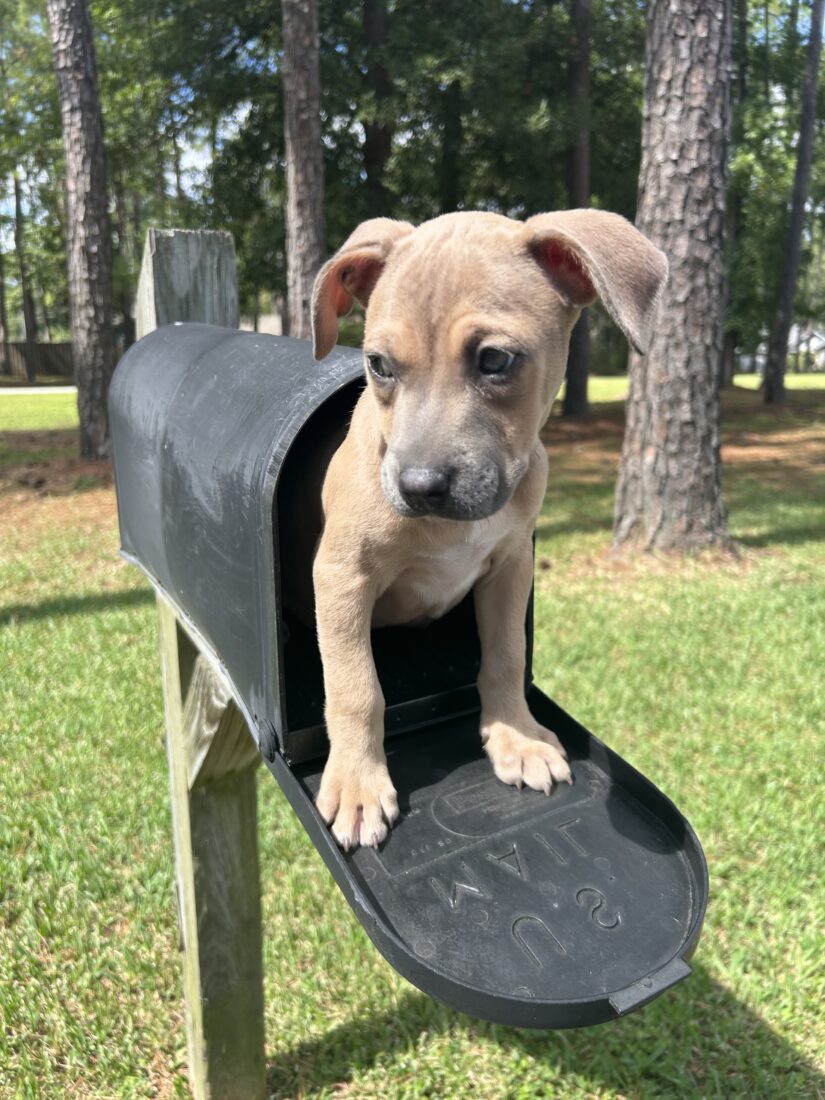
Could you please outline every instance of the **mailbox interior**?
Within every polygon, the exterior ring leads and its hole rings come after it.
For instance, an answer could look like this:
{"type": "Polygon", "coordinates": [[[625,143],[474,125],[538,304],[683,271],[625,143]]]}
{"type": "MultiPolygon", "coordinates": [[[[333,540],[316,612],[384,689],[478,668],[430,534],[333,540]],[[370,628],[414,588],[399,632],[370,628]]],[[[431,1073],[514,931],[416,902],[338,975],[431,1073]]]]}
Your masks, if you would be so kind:
{"type": "MultiPolygon", "coordinates": [[[[309,554],[301,558],[288,552],[299,501],[304,503],[306,511],[300,521],[311,517],[314,526],[312,546],[320,534],[320,514],[313,516],[311,497],[317,494],[317,484],[307,484],[307,470],[313,477],[315,452],[330,450],[344,433],[364,384],[360,379],[347,384],[315,410],[300,430],[283,462],[273,506],[277,595],[275,600],[281,617],[280,646],[282,736],[285,756],[295,764],[327,753],[323,714],[324,696],[322,668],[313,620],[290,606],[289,593],[311,589],[309,554]]],[[[443,618],[423,626],[386,627],[372,630],[372,650],[386,705],[386,734],[399,734],[451,716],[458,716],[478,709],[477,680],[481,652],[471,594],[443,618]]]]}

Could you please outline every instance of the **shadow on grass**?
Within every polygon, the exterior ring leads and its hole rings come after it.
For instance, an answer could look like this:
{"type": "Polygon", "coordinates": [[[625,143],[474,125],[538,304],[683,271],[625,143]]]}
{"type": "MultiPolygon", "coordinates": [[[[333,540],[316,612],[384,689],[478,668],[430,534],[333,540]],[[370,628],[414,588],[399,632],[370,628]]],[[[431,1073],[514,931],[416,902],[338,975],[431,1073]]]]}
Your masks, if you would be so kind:
{"type": "Polygon", "coordinates": [[[544,519],[537,525],[535,534],[538,540],[571,534],[585,534],[597,532],[612,532],[613,523],[612,516],[595,514],[587,516],[582,515],[564,520],[554,521],[550,519],[544,519]]]}
{"type": "Polygon", "coordinates": [[[757,535],[736,535],[736,541],[746,547],[757,549],[780,545],[786,546],[825,541],[825,522],[807,525],[780,527],[765,531],[757,535]]]}
{"type": "Polygon", "coordinates": [[[503,1059],[515,1050],[534,1061],[533,1082],[530,1068],[519,1059],[519,1095],[544,1096],[552,1078],[571,1080],[595,1093],[607,1088],[631,1096],[686,1098],[774,1096],[816,1097],[825,1095],[825,1075],[720,984],[699,963],[688,981],[628,1018],[595,1028],[554,1032],[524,1031],[477,1021],[448,1009],[415,990],[404,993],[393,1011],[345,1023],[315,1039],[295,1045],[271,1063],[267,1074],[270,1100],[284,1100],[337,1086],[344,1090],[356,1073],[363,1073],[398,1056],[404,1056],[408,1074],[418,1040],[425,1035],[460,1035],[472,1045],[480,1039],[500,1048],[503,1059]]]}
{"type": "Polygon", "coordinates": [[[89,614],[116,608],[128,608],[140,606],[154,602],[154,592],[146,589],[134,589],[110,594],[103,593],[86,596],[70,596],[44,601],[38,604],[16,604],[0,609],[0,628],[14,622],[26,622],[57,618],[68,616],[89,614]]]}

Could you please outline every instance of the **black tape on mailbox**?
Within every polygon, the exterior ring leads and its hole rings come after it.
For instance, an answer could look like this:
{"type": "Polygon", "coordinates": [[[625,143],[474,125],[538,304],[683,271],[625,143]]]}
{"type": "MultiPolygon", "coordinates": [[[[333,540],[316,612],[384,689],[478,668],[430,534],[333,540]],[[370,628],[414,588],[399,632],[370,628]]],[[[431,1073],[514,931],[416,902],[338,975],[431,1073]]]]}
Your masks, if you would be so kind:
{"type": "MultiPolygon", "coordinates": [[[[364,383],[360,352],[341,348],[317,365],[306,342],[198,325],[178,325],[158,330],[133,347],[117,367],[109,396],[122,546],[125,556],[141,568],[218,662],[264,756],[362,924],[383,954],[411,982],[462,1011],[519,1027],[575,1027],[611,1020],[649,1001],[687,975],[707,903],[707,871],[700,844],[686,820],[659,790],[528,682],[528,701],[536,717],[559,735],[570,753],[575,783],[549,795],[505,786],[495,779],[478,737],[478,643],[471,598],[431,628],[373,631],[373,651],[387,702],[388,759],[403,814],[380,851],[339,852],[313,806],[326,752],[321,668],[313,631],[286,607],[306,562],[290,552],[291,519],[304,500],[304,476],[315,451],[343,432],[364,383]]],[[[526,646],[532,650],[532,612],[527,621],[526,646]]]]}

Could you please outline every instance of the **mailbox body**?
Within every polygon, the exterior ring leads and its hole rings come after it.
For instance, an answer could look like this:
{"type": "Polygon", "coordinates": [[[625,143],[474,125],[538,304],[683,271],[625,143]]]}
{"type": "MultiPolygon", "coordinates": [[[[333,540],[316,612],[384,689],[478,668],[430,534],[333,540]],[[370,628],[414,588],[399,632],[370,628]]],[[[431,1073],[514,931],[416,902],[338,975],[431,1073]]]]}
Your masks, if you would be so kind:
{"type": "Polygon", "coordinates": [[[172,604],[221,671],[264,757],[366,930],[392,964],[422,989],[467,1012],[523,1027],[579,1027],[624,1015],[684,977],[701,928],[707,899],[707,872],[702,850],[688,822],[658,789],[557,706],[531,682],[532,604],[526,621],[527,699],[536,717],[560,736],[570,755],[576,784],[547,796],[498,784],[479,744],[476,682],[479,648],[471,598],[428,629],[404,628],[373,631],[373,650],[386,701],[389,768],[399,791],[402,818],[380,851],[339,852],[313,806],[326,751],[321,670],[313,628],[286,607],[297,580],[289,541],[297,518],[318,508],[306,475],[314,452],[343,431],[364,384],[360,352],[340,348],[318,365],[305,342],[199,325],[177,325],[157,330],[133,347],[117,367],[109,395],[122,551],[172,604]]]}
{"type": "MultiPolygon", "coordinates": [[[[279,750],[291,764],[326,754],[321,667],[313,627],[288,607],[293,556],[281,552],[304,496],[318,488],[301,482],[311,452],[341,430],[364,386],[361,353],[339,348],[321,365],[314,362],[305,342],[192,324],[163,327],[135,345],[119,364],[111,386],[110,407],[122,551],[167,596],[221,665],[265,758],[279,750]]],[[[387,702],[387,732],[401,732],[441,714],[474,707],[479,652],[470,599],[443,620],[415,633],[413,646],[405,629],[382,629],[375,652],[387,702]]],[[[306,500],[306,513],[314,511],[314,501],[306,500]]]]}

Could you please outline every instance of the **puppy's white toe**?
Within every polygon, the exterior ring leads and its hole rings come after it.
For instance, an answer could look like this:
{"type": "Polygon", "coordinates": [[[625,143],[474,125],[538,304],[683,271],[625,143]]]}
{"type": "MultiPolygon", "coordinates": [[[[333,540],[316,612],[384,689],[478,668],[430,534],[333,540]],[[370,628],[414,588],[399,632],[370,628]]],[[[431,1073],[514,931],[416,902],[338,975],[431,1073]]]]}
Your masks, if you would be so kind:
{"type": "Polygon", "coordinates": [[[549,794],[552,788],[552,775],[547,762],[540,751],[524,755],[522,762],[523,775],[525,784],[529,787],[549,794]]]}
{"type": "Polygon", "coordinates": [[[566,750],[555,733],[541,726],[536,725],[535,730],[536,736],[542,741],[548,745],[553,747],[556,751],[564,760],[568,760],[568,754],[566,750]]]}

